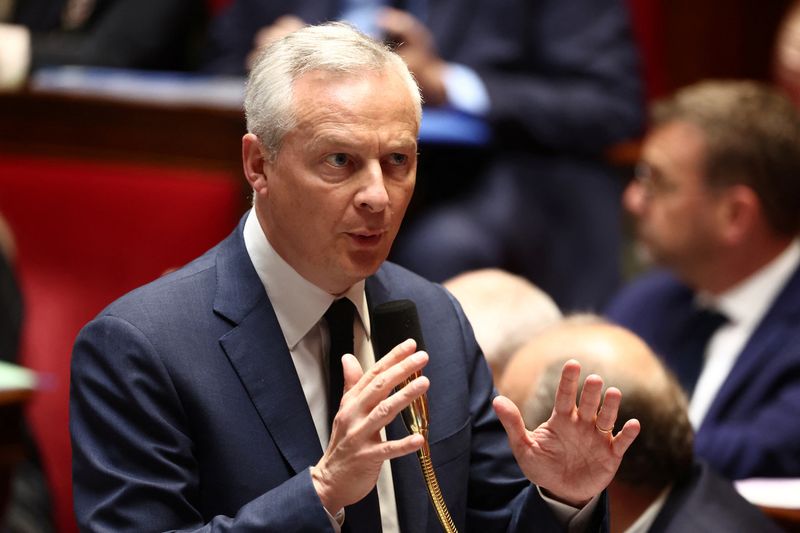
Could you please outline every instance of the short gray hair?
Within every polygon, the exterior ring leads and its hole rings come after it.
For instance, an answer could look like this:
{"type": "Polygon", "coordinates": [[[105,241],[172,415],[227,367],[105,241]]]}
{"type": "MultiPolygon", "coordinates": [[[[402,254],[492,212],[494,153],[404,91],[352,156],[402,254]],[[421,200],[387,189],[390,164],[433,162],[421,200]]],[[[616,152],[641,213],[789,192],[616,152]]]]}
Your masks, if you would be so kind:
{"type": "Polygon", "coordinates": [[[283,138],[296,124],[296,116],[293,107],[293,84],[301,75],[313,71],[322,71],[343,74],[394,69],[406,82],[417,112],[417,122],[421,121],[421,95],[417,84],[404,61],[387,46],[367,36],[346,23],[333,22],[315,26],[307,26],[272,43],[263,49],[250,74],[246,88],[244,105],[248,132],[255,134],[273,157],[280,147],[283,138]]]}

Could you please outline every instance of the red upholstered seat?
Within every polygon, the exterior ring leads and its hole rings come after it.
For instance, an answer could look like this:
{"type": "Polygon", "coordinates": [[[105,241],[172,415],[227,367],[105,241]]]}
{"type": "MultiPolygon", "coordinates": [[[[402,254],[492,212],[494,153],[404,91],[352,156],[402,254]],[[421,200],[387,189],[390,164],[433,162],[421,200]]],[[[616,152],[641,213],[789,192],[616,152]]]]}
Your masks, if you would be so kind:
{"type": "Polygon", "coordinates": [[[670,89],[666,71],[664,67],[665,63],[664,39],[662,21],[663,2],[659,0],[627,0],[631,18],[632,31],[640,52],[642,74],[645,84],[647,100],[651,100],[664,96],[670,89]]]}
{"type": "Polygon", "coordinates": [[[205,251],[233,229],[243,209],[244,196],[241,179],[224,172],[190,170],[165,167],[3,155],[0,159],[0,211],[6,217],[16,237],[18,252],[17,268],[25,300],[25,317],[21,362],[41,373],[44,386],[30,403],[27,415],[42,456],[43,464],[51,488],[56,522],[59,532],[76,531],[72,510],[71,457],[68,428],[69,367],[72,344],[80,328],[106,305],[129,290],[161,275],[167,269],[177,267],[205,251]]]}

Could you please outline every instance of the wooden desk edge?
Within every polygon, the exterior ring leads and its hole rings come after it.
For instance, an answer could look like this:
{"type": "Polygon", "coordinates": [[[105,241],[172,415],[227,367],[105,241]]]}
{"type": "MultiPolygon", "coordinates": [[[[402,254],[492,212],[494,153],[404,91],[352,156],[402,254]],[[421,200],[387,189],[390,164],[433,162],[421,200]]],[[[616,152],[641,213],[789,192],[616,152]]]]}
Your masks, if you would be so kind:
{"type": "Polygon", "coordinates": [[[18,403],[23,403],[29,399],[34,393],[34,389],[23,388],[21,389],[13,388],[15,389],[0,389],[0,405],[8,405],[18,403]]]}

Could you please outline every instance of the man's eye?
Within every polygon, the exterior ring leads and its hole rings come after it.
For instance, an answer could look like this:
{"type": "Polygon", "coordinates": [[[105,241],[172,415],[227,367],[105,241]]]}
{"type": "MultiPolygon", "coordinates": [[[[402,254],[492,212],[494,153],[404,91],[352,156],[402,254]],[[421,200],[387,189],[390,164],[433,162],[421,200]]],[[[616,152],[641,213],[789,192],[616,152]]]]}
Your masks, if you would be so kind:
{"type": "Polygon", "coordinates": [[[335,153],[327,156],[325,159],[326,162],[335,167],[343,167],[347,165],[350,160],[349,155],[342,153],[335,153]]]}
{"type": "Polygon", "coordinates": [[[408,160],[408,156],[404,154],[398,153],[392,153],[389,157],[390,164],[395,165],[401,165],[405,164],[408,160]]]}

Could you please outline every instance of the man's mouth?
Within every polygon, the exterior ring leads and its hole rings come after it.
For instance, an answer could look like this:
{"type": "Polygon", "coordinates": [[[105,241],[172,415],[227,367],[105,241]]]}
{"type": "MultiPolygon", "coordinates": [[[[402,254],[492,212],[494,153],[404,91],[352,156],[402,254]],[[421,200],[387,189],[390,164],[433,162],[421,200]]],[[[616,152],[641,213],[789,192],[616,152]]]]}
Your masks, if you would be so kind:
{"type": "Polygon", "coordinates": [[[367,246],[377,244],[382,238],[386,231],[379,230],[381,231],[366,231],[348,232],[348,234],[357,244],[367,246]]]}

